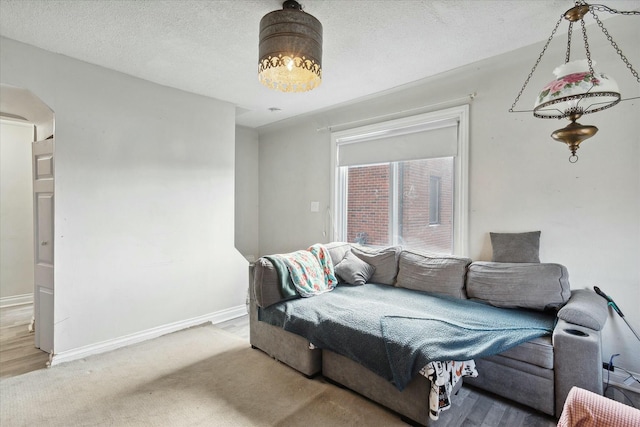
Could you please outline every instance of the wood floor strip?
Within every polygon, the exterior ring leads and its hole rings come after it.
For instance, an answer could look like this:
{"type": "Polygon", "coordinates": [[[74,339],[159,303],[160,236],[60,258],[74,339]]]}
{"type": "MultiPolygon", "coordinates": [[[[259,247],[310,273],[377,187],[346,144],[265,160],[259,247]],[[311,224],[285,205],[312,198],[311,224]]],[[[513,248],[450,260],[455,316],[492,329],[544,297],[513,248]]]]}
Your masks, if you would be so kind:
{"type": "Polygon", "coordinates": [[[45,368],[49,359],[49,355],[35,347],[35,338],[33,333],[29,332],[28,328],[33,314],[33,304],[26,304],[24,305],[0,308],[0,379],[6,378],[45,368]]]}

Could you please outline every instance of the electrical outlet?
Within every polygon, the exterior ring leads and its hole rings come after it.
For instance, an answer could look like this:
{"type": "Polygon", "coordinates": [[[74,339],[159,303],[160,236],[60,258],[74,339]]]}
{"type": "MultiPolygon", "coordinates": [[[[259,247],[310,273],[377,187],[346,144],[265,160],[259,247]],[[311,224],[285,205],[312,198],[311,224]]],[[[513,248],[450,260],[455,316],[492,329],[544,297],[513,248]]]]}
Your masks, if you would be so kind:
{"type": "Polygon", "coordinates": [[[610,363],[604,362],[603,363],[603,369],[606,370],[613,372],[615,371],[615,370],[614,366],[609,364],[610,363]]]}

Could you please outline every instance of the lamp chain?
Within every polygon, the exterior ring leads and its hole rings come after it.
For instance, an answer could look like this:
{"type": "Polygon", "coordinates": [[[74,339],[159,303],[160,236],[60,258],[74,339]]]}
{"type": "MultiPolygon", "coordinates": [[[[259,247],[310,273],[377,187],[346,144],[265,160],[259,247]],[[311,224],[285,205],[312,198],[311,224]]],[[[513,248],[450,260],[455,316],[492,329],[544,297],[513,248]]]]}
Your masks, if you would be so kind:
{"type": "Polygon", "coordinates": [[[587,60],[588,64],[589,72],[591,76],[592,82],[595,81],[596,77],[593,67],[590,50],[589,51],[589,47],[584,19],[580,19],[581,23],[582,30],[585,49],[585,53],[587,60]]]}
{"type": "Polygon", "coordinates": [[[596,4],[592,4],[594,5],[589,5],[590,7],[590,11],[593,13],[594,10],[600,11],[604,11],[608,12],[612,14],[631,15],[640,15],[640,11],[620,11],[609,7],[604,5],[596,4]]]}
{"type": "Polygon", "coordinates": [[[597,23],[600,28],[605,35],[607,39],[610,43],[626,66],[640,84],[640,77],[637,71],[633,67],[606,29],[601,21],[596,14],[594,10],[605,11],[613,14],[634,15],[640,15],[640,12],[634,11],[619,11],[600,5],[592,5],[590,11],[597,23]]]}
{"type": "Polygon", "coordinates": [[[569,22],[568,33],[567,49],[565,59],[565,64],[569,62],[570,60],[571,45],[572,35],[572,30],[573,22],[569,22]]]}
{"type": "Polygon", "coordinates": [[[560,19],[557,22],[541,52],[518,94],[515,99],[511,107],[508,111],[513,112],[516,105],[535,71],[555,34],[560,24],[564,18],[564,15],[561,15],[560,19]]]}

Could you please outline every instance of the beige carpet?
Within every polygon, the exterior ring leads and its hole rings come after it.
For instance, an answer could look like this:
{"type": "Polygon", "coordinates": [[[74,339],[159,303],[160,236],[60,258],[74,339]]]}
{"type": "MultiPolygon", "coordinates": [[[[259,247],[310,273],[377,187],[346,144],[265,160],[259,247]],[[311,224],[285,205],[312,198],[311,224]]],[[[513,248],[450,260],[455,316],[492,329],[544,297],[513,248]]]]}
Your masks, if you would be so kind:
{"type": "Polygon", "coordinates": [[[213,326],[209,325],[188,329],[128,347],[0,381],[0,423],[2,427],[25,426],[335,426],[405,426],[397,416],[351,392],[326,383],[321,379],[310,380],[258,350],[251,349],[247,342],[213,326]]]}

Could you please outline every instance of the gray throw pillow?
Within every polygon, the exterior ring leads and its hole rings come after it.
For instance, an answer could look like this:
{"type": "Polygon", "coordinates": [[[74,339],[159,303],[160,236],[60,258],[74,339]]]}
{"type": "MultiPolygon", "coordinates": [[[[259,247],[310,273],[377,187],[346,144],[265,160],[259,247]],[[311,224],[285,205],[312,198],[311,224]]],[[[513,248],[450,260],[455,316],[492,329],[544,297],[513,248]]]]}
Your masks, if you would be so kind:
{"type": "Polygon", "coordinates": [[[375,267],[375,272],[369,281],[372,283],[394,285],[398,271],[398,261],[401,250],[400,246],[385,247],[380,249],[361,246],[352,248],[352,253],[362,260],[375,267]]]}
{"type": "Polygon", "coordinates": [[[491,232],[490,235],[493,252],[493,262],[520,263],[540,263],[539,257],[540,231],[532,231],[534,232],[514,233],[497,233],[491,232]]]}
{"type": "Polygon", "coordinates": [[[346,252],[344,257],[334,268],[336,274],[346,283],[354,285],[364,285],[374,273],[375,267],[367,263],[356,256],[350,251],[346,252]]]}
{"type": "Polygon", "coordinates": [[[329,253],[332,261],[332,265],[334,266],[344,258],[346,252],[350,251],[351,247],[350,243],[344,242],[332,242],[324,244],[329,253]]]}

